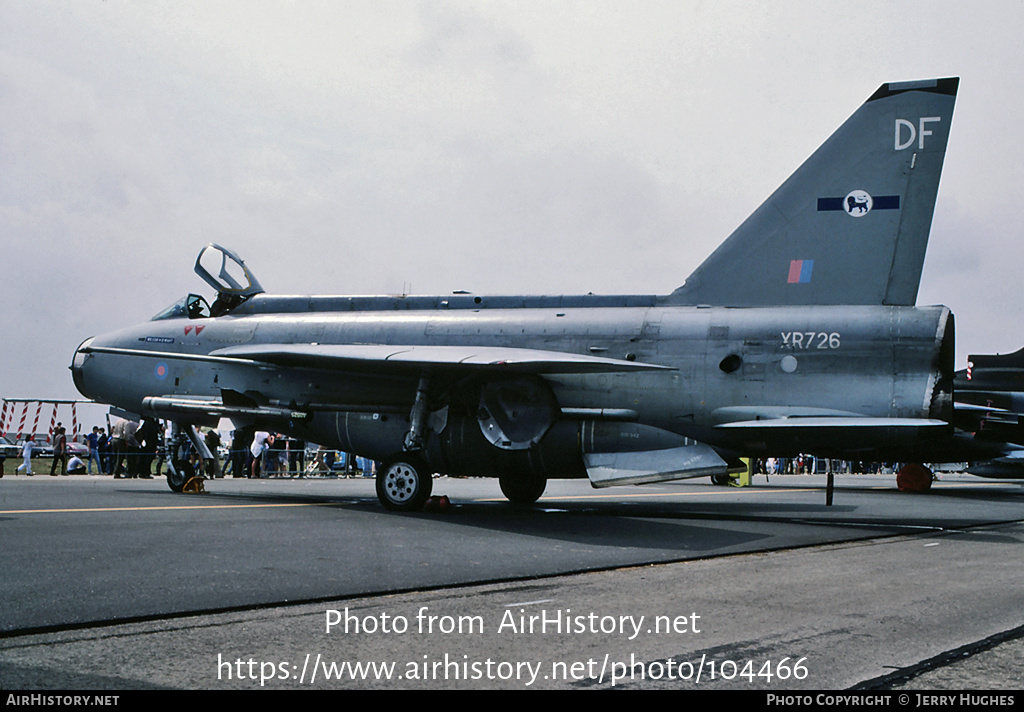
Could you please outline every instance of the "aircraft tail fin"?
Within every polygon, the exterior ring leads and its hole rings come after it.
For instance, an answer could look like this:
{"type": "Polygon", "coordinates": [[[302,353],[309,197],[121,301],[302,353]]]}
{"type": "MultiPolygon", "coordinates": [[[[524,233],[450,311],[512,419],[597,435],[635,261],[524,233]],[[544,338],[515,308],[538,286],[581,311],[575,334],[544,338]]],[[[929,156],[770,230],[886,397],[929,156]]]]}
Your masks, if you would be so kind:
{"type": "Polygon", "coordinates": [[[884,84],[709,257],[666,301],[673,304],[707,304],[717,306],[761,306],[834,304],[913,305],[916,301],[959,80],[949,78],[884,84]]]}

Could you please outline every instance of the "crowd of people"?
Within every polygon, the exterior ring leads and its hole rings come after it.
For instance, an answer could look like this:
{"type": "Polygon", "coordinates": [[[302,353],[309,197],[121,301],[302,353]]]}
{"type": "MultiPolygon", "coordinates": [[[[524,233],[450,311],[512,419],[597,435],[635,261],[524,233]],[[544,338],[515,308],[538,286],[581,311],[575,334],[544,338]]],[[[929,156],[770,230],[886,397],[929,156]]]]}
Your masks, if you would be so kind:
{"type": "MultiPolygon", "coordinates": [[[[57,423],[45,445],[37,436],[28,435],[19,441],[19,454],[24,462],[16,468],[18,474],[35,475],[32,462],[52,443],[51,475],[84,474],[110,475],[117,479],[150,479],[163,474],[166,456],[165,439],[165,422],[145,417],[141,422],[117,418],[108,428],[95,426],[74,446],[61,423],[57,423]]],[[[307,464],[306,442],[279,434],[250,427],[234,430],[228,447],[222,447],[221,434],[213,428],[199,432],[212,458],[203,458],[189,440],[174,459],[187,461],[196,473],[202,473],[209,477],[236,477],[255,478],[287,475],[375,473],[375,463],[332,450],[319,448],[307,464]]],[[[3,474],[4,455],[0,451],[0,478],[3,474]]]]}
{"type": "Polygon", "coordinates": [[[157,475],[163,459],[163,427],[156,419],[144,418],[141,423],[119,418],[110,427],[109,434],[104,427],[94,426],[84,439],[88,452],[84,461],[76,455],[67,460],[66,442],[54,439],[54,462],[56,463],[62,452],[66,462],[66,471],[71,474],[93,474],[93,465],[97,474],[111,475],[115,478],[133,478],[152,479],[153,462],[158,460],[157,475]]]}
{"type": "MultiPolygon", "coordinates": [[[[139,422],[118,418],[107,428],[95,426],[83,437],[78,448],[71,444],[62,423],[57,423],[45,444],[31,434],[19,439],[19,454],[23,462],[15,471],[33,477],[33,459],[52,446],[51,475],[84,474],[110,475],[117,479],[124,478],[150,479],[163,474],[165,458],[165,423],[151,418],[144,418],[139,422]]],[[[305,471],[305,443],[273,433],[248,428],[235,431],[232,444],[221,463],[221,437],[216,429],[208,429],[201,434],[212,458],[205,458],[187,441],[186,450],[175,457],[190,463],[196,471],[211,477],[255,477],[305,471]]],[[[3,474],[4,455],[0,451],[0,478],[3,474]]]]}
{"type": "Polygon", "coordinates": [[[759,474],[825,474],[830,472],[834,474],[878,474],[882,472],[893,472],[899,469],[899,463],[888,463],[827,459],[801,454],[794,458],[772,458],[756,460],[755,472],[759,474]]]}
{"type": "MultiPolygon", "coordinates": [[[[72,474],[93,474],[110,475],[116,478],[134,478],[149,479],[161,475],[165,457],[165,423],[151,418],[143,418],[140,422],[124,419],[116,419],[108,431],[96,425],[83,439],[89,452],[70,452],[66,429],[58,422],[50,436],[53,452],[49,473],[53,476],[72,474]]],[[[203,458],[188,441],[187,451],[175,458],[188,461],[196,473],[203,473],[208,477],[236,477],[255,478],[292,474],[306,474],[306,443],[279,434],[248,427],[233,431],[231,444],[220,462],[221,439],[217,429],[208,429],[201,435],[212,458],[203,458]]],[[[896,464],[823,460],[805,454],[792,458],[755,459],[753,470],[756,474],[877,473],[896,464]]],[[[337,472],[340,463],[346,474],[373,474],[375,463],[334,451],[319,449],[309,468],[309,473],[326,474],[337,472]]],[[[32,477],[32,459],[39,445],[32,436],[25,436],[20,451],[23,462],[16,470],[32,477]]],[[[3,458],[0,454],[0,478],[3,474],[3,458]]]]}
{"type": "MultiPolygon", "coordinates": [[[[190,443],[181,458],[189,462],[196,473],[204,473],[208,477],[236,477],[255,478],[294,474],[331,474],[340,470],[347,474],[374,474],[377,463],[320,448],[307,469],[305,442],[267,431],[258,431],[250,427],[233,430],[231,444],[221,462],[221,439],[218,430],[208,428],[202,436],[212,458],[203,458],[190,443]]],[[[94,474],[110,475],[116,478],[151,479],[162,474],[165,458],[165,424],[155,419],[143,418],[141,423],[119,418],[109,427],[109,434],[104,427],[95,426],[82,440],[89,452],[71,452],[66,429],[58,422],[50,437],[54,447],[49,475],[94,474]]],[[[898,464],[823,460],[806,454],[792,458],[769,458],[754,460],[754,474],[872,473],[898,470],[898,464]]],[[[41,446],[32,436],[26,436],[20,445],[21,464],[15,472],[33,476],[32,459],[41,446]]],[[[0,453],[0,478],[3,474],[4,457],[0,453]]]]}

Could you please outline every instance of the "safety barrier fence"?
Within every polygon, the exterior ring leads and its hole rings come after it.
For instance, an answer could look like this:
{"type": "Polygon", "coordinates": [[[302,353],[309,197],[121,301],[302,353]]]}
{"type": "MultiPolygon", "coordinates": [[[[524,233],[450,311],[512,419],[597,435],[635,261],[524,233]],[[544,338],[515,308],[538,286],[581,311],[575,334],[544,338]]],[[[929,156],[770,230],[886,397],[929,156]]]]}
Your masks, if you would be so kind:
{"type": "Polygon", "coordinates": [[[77,405],[92,402],[83,400],[24,399],[4,398],[0,407],[0,435],[22,441],[26,434],[36,438],[40,435],[39,424],[44,408],[52,405],[49,429],[45,433],[45,442],[52,442],[53,433],[57,425],[59,408],[66,405],[70,406],[71,426],[68,435],[68,441],[78,440],[81,435],[80,425],[78,421],[77,405]],[[31,429],[25,429],[33,403],[35,406],[31,429]],[[21,414],[19,419],[17,413],[19,404],[21,408],[21,414]],[[16,421],[18,425],[17,430],[12,429],[16,421]]]}

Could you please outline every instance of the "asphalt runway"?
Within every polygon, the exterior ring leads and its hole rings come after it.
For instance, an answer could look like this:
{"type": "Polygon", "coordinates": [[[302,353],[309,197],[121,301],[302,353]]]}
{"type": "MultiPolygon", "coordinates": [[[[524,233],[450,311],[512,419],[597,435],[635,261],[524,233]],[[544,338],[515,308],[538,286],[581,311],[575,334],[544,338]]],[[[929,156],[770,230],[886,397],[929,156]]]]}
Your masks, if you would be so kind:
{"type": "Polygon", "coordinates": [[[899,493],[891,476],[837,476],[834,506],[825,507],[824,476],[758,477],[751,488],[721,488],[705,480],[593,491],[585,481],[554,481],[536,508],[514,509],[502,499],[496,481],[437,479],[434,494],[449,494],[454,506],[443,512],[396,515],[379,508],[370,479],[216,480],[205,495],[174,495],[162,481],[5,476],[0,483],[0,689],[498,688],[893,689],[900,687],[1011,690],[1022,688],[1019,655],[1024,627],[1024,579],[1018,547],[1024,539],[1024,486],[946,474],[928,496],[899,493]]]}

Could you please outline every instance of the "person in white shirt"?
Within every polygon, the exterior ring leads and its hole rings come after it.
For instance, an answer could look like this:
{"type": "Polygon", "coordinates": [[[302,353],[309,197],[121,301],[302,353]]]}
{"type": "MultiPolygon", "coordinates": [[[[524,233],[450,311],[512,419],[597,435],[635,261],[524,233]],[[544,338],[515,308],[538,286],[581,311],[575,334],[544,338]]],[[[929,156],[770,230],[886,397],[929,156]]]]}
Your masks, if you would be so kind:
{"type": "Polygon", "coordinates": [[[17,472],[21,472],[24,470],[28,476],[32,476],[33,474],[31,470],[31,459],[34,447],[34,441],[30,436],[25,439],[22,448],[23,464],[17,468],[17,472]]]}
{"type": "Polygon", "coordinates": [[[270,433],[263,431],[257,431],[254,436],[254,439],[250,448],[251,460],[250,478],[260,478],[263,455],[269,447],[268,440],[272,442],[270,433]]]}

